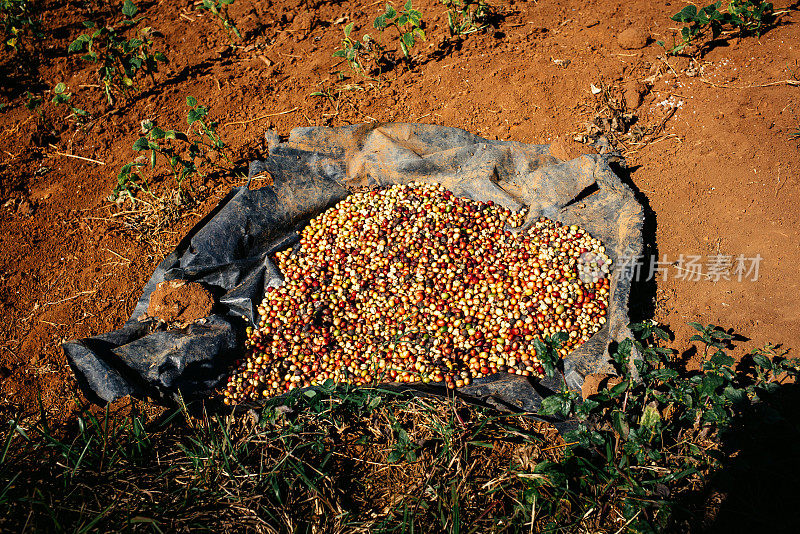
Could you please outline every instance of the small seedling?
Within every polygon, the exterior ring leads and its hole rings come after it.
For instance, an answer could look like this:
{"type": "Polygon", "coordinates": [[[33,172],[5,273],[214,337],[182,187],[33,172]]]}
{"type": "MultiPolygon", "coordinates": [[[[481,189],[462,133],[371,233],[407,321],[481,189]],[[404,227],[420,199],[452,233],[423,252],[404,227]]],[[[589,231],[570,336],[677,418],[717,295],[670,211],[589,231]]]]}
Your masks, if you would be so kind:
{"type": "Polygon", "coordinates": [[[24,92],[26,100],[25,107],[30,111],[36,111],[41,117],[42,113],[38,108],[42,104],[43,100],[41,97],[37,96],[29,91],[24,92]]]}
{"type": "Polygon", "coordinates": [[[135,37],[126,40],[125,30],[137,26],[145,17],[136,17],[139,8],[130,0],[125,0],[122,10],[125,19],[117,25],[107,26],[91,21],[86,21],[82,24],[87,28],[96,28],[92,34],[82,34],[71,43],[68,49],[69,53],[87,52],[81,57],[85,60],[100,65],[98,72],[103,84],[103,88],[109,104],[114,104],[114,93],[120,93],[126,98],[130,97],[131,91],[136,91],[135,78],[141,72],[153,79],[153,74],[157,71],[159,62],[166,63],[167,59],[163,53],[152,49],[154,40],[161,35],[148,26],[138,30],[135,37]]]}
{"type": "Polygon", "coordinates": [[[761,1],[756,2],[749,0],[732,0],[728,7],[728,17],[730,24],[739,29],[744,33],[760,36],[762,31],[767,24],[771,23],[775,14],[773,11],[773,3],[761,1]]]}
{"type": "Polygon", "coordinates": [[[234,36],[241,40],[242,36],[238,28],[235,23],[230,17],[228,13],[228,8],[236,0],[202,0],[202,4],[197,8],[209,11],[218,21],[228,33],[232,41],[234,36]]]}
{"type": "MultiPolygon", "coordinates": [[[[772,3],[762,1],[756,2],[749,0],[731,0],[726,11],[719,11],[722,2],[719,0],[698,10],[697,6],[689,5],[671,17],[672,21],[689,23],[680,30],[680,41],[674,44],[669,53],[676,54],[682,51],[701,37],[707,37],[710,30],[711,39],[719,38],[725,26],[730,26],[739,30],[741,35],[753,34],[759,36],[766,25],[772,21],[774,16],[772,3]]],[[[664,46],[663,40],[658,43],[664,46]]]]}
{"type": "Polygon", "coordinates": [[[53,89],[53,93],[54,95],[51,102],[57,105],[66,105],[74,115],[82,119],[83,118],[88,116],[87,112],[81,109],[74,107],[70,102],[72,94],[71,92],[67,92],[67,85],[60,81],[53,89]]]}
{"type": "Polygon", "coordinates": [[[28,0],[0,0],[0,25],[2,25],[4,46],[17,51],[20,43],[20,37],[27,31],[31,31],[34,36],[40,37],[39,21],[34,17],[32,3],[28,0]]]}
{"type": "MultiPolygon", "coordinates": [[[[153,121],[147,120],[142,122],[142,136],[133,144],[133,149],[138,152],[149,152],[148,160],[151,169],[155,169],[159,160],[163,158],[168,164],[176,185],[175,196],[176,203],[180,204],[183,200],[183,187],[185,181],[191,182],[193,177],[204,178],[203,166],[216,166],[208,156],[213,152],[219,153],[227,162],[231,161],[222,151],[226,146],[216,131],[217,123],[208,120],[208,107],[199,105],[195,97],[190,96],[185,100],[190,109],[187,116],[188,128],[186,132],[174,130],[165,130],[157,126],[153,121]]],[[[122,167],[114,193],[117,197],[124,196],[131,197],[134,190],[148,191],[147,182],[137,170],[147,164],[137,160],[122,167]]]]}
{"type": "Polygon", "coordinates": [[[491,15],[492,10],[491,6],[482,0],[442,0],[447,9],[448,25],[452,36],[463,36],[483,30],[488,26],[488,20],[491,15]]]}
{"type": "Polygon", "coordinates": [[[387,3],[384,14],[380,15],[375,19],[373,24],[375,28],[384,31],[389,27],[393,27],[397,30],[400,41],[400,47],[406,59],[410,57],[411,50],[418,39],[426,40],[425,31],[421,27],[421,12],[413,9],[412,0],[408,0],[404,6],[402,11],[398,12],[395,8],[387,3]]]}
{"type": "Polygon", "coordinates": [[[355,40],[350,37],[354,25],[353,21],[344,27],[344,38],[342,41],[342,48],[337,50],[333,53],[333,57],[337,57],[345,59],[353,71],[360,74],[363,70],[363,66],[361,60],[362,49],[363,47],[362,42],[355,40]]]}

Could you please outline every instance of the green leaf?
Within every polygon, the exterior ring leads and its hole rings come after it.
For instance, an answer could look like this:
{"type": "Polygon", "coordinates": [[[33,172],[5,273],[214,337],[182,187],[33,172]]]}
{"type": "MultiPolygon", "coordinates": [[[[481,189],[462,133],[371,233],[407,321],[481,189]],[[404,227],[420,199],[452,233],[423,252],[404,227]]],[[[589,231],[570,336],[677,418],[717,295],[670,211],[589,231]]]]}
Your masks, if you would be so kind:
{"type": "Polygon", "coordinates": [[[730,366],[734,364],[734,359],[723,351],[719,351],[711,357],[711,362],[718,366],[730,366]]]}
{"type": "Polygon", "coordinates": [[[565,415],[564,412],[566,405],[565,399],[561,395],[555,394],[544,398],[539,409],[539,414],[544,416],[565,415]]]}
{"type": "Polygon", "coordinates": [[[191,107],[195,107],[197,105],[197,101],[195,97],[191,96],[187,96],[186,101],[187,106],[191,107]]]}
{"type": "Polygon", "coordinates": [[[203,106],[200,106],[195,109],[191,109],[188,113],[187,117],[187,121],[189,125],[193,124],[193,123],[202,119],[206,116],[208,112],[207,108],[203,106]]]}
{"type": "Polygon", "coordinates": [[[86,45],[90,40],[89,36],[85,34],[82,34],[71,43],[68,47],[68,52],[72,53],[77,52],[84,50],[86,45]]]}
{"type": "Polygon", "coordinates": [[[701,389],[700,391],[701,395],[712,396],[718,387],[722,385],[724,381],[722,377],[716,374],[707,374],[703,376],[701,389]]]}
{"type": "Polygon", "coordinates": [[[149,148],[149,143],[148,139],[144,137],[139,137],[141,138],[137,139],[133,145],[133,150],[137,151],[148,150],[149,148]]]}
{"type": "Polygon", "coordinates": [[[122,8],[122,12],[126,17],[131,18],[135,16],[138,12],[138,9],[134,3],[130,0],[125,0],[122,8]]]}
{"type": "Polygon", "coordinates": [[[678,22],[690,22],[694,21],[697,15],[697,7],[693,5],[688,5],[679,12],[671,17],[671,20],[678,22]]]}
{"type": "Polygon", "coordinates": [[[630,428],[625,414],[618,410],[616,410],[611,413],[612,425],[619,434],[622,437],[626,439],[630,431],[630,428]]]}
{"type": "Polygon", "coordinates": [[[640,425],[649,429],[653,431],[658,424],[659,424],[661,420],[661,416],[660,412],[657,407],[652,404],[648,404],[644,409],[640,421],[640,425]]]}
{"type": "Polygon", "coordinates": [[[629,381],[626,380],[616,385],[609,389],[610,395],[614,397],[618,396],[623,393],[628,389],[629,385],[629,381]]]}
{"type": "Polygon", "coordinates": [[[59,95],[65,92],[67,87],[65,83],[61,82],[60,82],[58,83],[57,83],[53,90],[55,94],[59,95]]]}
{"type": "Polygon", "coordinates": [[[387,4],[385,12],[385,16],[387,19],[391,19],[395,17],[397,14],[397,12],[393,6],[387,4]]]}
{"type": "Polygon", "coordinates": [[[412,33],[406,33],[402,35],[401,43],[401,47],[405,55],[408,56],[410,50],[414,44],[414,37],[412,33]]]}
{"type": "Polygon", "coordinates": [[[723,391],[723,395],[735,406],[738,407],[742,406],[747,403],[748,399],[746,391],[743,389],[735,388],[731,386],[727,386],[723,391]]]}
{"type": "Polygon", "coordinates": [[[345,37],[349,37],[352,31],[354,24],[354,22],[350,22],[344,29],[344,31],[345,37]]]}
{"type": "Polygon", "coordinates": [[[409,11],[413,9],[412,2],[412,0],[407,0],[406,4],[404,5],[404,9],[405,11],[409,11]]]}

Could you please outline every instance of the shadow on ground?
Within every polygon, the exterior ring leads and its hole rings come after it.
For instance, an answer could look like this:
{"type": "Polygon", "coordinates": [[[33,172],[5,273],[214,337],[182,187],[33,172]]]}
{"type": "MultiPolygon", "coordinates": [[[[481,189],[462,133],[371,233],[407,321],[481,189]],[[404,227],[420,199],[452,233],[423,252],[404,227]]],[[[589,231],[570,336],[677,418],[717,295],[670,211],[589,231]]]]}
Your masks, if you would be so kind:
{"type": "Polygon", "coordinates": [[[800,428],[800,384],[787,384],[779,387],[740,419],[737,426],[722,436],[723,467],[711,479],[703,490],[689,498],[685,504],[693,519],[691,531],[711,534],[752,533],[800,533],[800,428]]]}

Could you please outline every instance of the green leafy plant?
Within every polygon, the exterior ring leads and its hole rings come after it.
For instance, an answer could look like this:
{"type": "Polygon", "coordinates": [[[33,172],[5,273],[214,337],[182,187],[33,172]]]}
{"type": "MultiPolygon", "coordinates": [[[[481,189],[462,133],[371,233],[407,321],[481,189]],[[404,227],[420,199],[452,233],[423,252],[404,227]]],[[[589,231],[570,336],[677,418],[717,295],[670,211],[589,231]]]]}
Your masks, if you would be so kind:
{"type": "Polygon", "coordinates": [[[5,47],[15,50],[18,50],[20,39],[28,30],[38,37],[41,36],[39,21],[34,17],[32,3],[28,0],[0,0],[0,23],[3,29],[3,42],[5,47]]]}
{"type": "MultiPolygon", "coordinates": [[[[676,42],[669,51],[672,54],[677,54],[702,37],[708,37],[709,32],[712,39],[718,38],[726,26],[738,29],[742,35],[754,34],[759,36],[763,30],[774,18],[773,6],[770,2],[746,0],[731,0],[726,11],[720,11],[721,0],[699,9],[694,5],[688,5],[671,17],[672,21],[689,23],[680,30],[680,42],[676,42]]],[[[663,47],[663,42],[659,42],[663,47]]]]}
{"type": "Polygon", "coordinates": [[[363,73],[363,56],[365,49],[365,43],[370,36],[364,35],[364,40],[361,41],[351,38],[351,35],[354,23],[352,22],[344,27],[344,37],[341,44],[341,48],[337,50],[333,53],[333,57],[337,57],[345,60],[354,72],[359,73],[363,73]]]}
{"type": "Polygon", "coordinates": [[[98,73],[103,84],[103,89],[109,104],[114,104],[114,93],[118,93],[129,99],[131,92],[136,90],[135,79],[140,72],[151,77],[151,81],[158,68],[158,62],[167,63],[167,58],[163,53],[153,49],[154,39],[161,35],[150,27],[145,27],[138,30],[135,36],[129,39],[125,37],[126,30],[131,29],[138,25],[145,17],[136,17],[139,8],[130,0],[125,0],[122,9],[124,20],[113,26],[108,26],[91,21],[86,21],[82,24],[87,28],[96,28],[93,32],[80,35],[68,47],[69,53],[85,52],[83,59],[99,65],[98,73]]]}
{"type": "MultiPolygon", "coordinates": [[[[619,377],[605,389],[581,402],[580,395],[563,387],[559,393],[544,399],[540,414],[573,417],[578,423],[577,429],[565,434],[564,439],[571,444],[561,462],[540,464],[534,472],[542,476],[530,484],[524,495],[529,506],[534,500],[544,506],[541,516],[562,514],[557,494],[587,509],[603,505],[602,500],[594,500],[583,488],[597,487],[618,488],[622,513],[633,531],[665,529],[671,520],[675,505],[667,497],[666,486],[697,479],[720,465],[723,455],[714,448],[711,436],[732,429],[736,419],[774,392],[781,380],[800,378],[800,361],[784,359],[769,348],[749,354],[754,366],[752,373],[734,367],[734,360],[726,351],[733,336],[714,325],[689,324],[699,332],[690,339],[703,345],[699,371],[687,372],[680,367],[674,350],[657,345],[669,339],[665,332],[650,322],[631,326],[636,337],[620,343],[612,356],[619,377]],[[633,376],[629,362],[634,361],[639,378],[633,376]],[[575,496],[576,486],[582,497],[575,496]]],[[[538,353],[544,354],[543,365],[554,351],[544,346],[538,353]]],[[[554,373],[552,363],[544,368],[554,373]]]]}
{"type": "Polygon", "coordinates": [[[44,100],[40,97],[29,91],[25,91],[25,107],[30,111],[35,111],[41,116],[42,114],[39,108],[44,100]]]}
{"type": "MultiPolygon", "coordinates": [[[[218,153],[226,162],[231,161],[223,151],[226,146],[216,131],[218,124],[208,119],[209,111],[207,107],[199,105],[195,97],[190,96],[185,99],[189,109],[187,116],[188,128],[186,132],[162,129],[151,120],[142,121],[142,136],[132,145],[135,151],[149,153],[147,159],[151,169],[155,169],[159,160],[163,159],[167,163],[176,185],[176,204],[182,201],[184,181],[191,182],[193,177],[204,178],[206,173],[202,170],[206,167],[220,167],[209,158],[212,153],[218,153]]],[[[123,166],[118,176],[118,183],[114,191],[116,196],[131,196],[135,190],[149,191],[148,183],[138,171],[147,164],[138,160],[123,166]]]]}
{"type": "Polygon", "coordinates": [[[58,82],[52,91],[54,95],[51,102],[58,106],[63,105],[67,106],[74,116],[78,117],[79,120],[88,116],[87,112],[81,109],[74,107],[70,102],[72,94],[71,92],[67,92],[67,86],[62,82],[58,82]]]}
{"type": "Polygon", "coordinates": [[[728,22],[733,26],[740,29],[745,33],[760,36],[766,25],[770,24],[775,16],[772,3],[763,1],[741,0],[731,0],[728,9],[728,22]]]}
{"type": "Polygon", "coordinates": [[[452,36],[462,36],[471,34],[485,29],[488,25],[488,20],[492,13],[492,7],[482,0],[442,0],[447,9],[448,26],[452,36]]]}
{"type": "Polygon", "coordinates": [[[411,50],[417,40],[426,40],[425,31],[421,28],[422,16],[418,10],[413,9],[412,0],[408,0],[405,4],[402,10],[398,12],[395,8],[387,4],[384,13],[376,18],[373,24],[375,28],[381,31],[385,31],[388,27],[393,27],[398,31],[400,47],[406,59],[410,58],[411,50]]]}
{"type": "Polygon", "coordinates": [[[228,33],[231,39],[234,36],[241,40],[242,36],[236,24],[230,17],[228,11],[229,6],[234,3],[235,0],[202,0],[202,4],[197,8],[205,10],[211,13],[228,33]]]}

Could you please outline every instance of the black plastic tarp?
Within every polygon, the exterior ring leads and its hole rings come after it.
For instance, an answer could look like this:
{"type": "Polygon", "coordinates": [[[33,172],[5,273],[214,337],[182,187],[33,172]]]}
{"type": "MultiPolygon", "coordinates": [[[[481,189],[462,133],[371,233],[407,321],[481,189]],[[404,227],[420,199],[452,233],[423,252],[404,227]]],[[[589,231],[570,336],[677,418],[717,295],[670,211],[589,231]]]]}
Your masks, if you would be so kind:
{"type": "MultiPolygon", "coordinates": [[[[622,258],[639,256],[642,248],[643,211],[632,192],[610,168],[602,155],[586,155],[564,162],[553,155],[548,146],[484,139],[460,129],[431,125],[394,123],[356,125],[338,128],[311,127],[294,129],[284,143],[272,134],[268,158],[250,164],[252,184],[271,181],[271,185],[252,190],[247,187],[234,188],[206,219],[202,220],[156,268],[129,320],[118,330],[94,337],[67,342],[63,346],[79,383],[92,400],[105,403],[127,395],[168,400],[180,395],[183,399],[212,398],[237,359],[243,356],[245,326],[253,324],[266,287],[280,285],[283,278],[269,256],[296,243],[306,222],[357,189],[416,181],[441,183],[457,195],[483,201],[493,201],[512,210],[529,207],[525,228],[542,215],[566,224],[577,224],[604,242],[606,252],[618,267],[622,258]],[[180,329],[145,317],[151,294],[159,282],[175,279],[201,283],[216,297],[212,315],[180,329]]],[[[627,312],[631,273],[613,268],[607,321],[602,329],[564,359],[564,372],[570,388],[580,389],[586,374],[612,371],[608,361],[608,344],[630,337],[627,312]]],[[[557,384],[499,373],[459,390],[460,395],[506,409],[537,410],[541,398],[557,384]]],[[[420,391],[445,394],[444,385],[418,385],[420,391]]]]}

